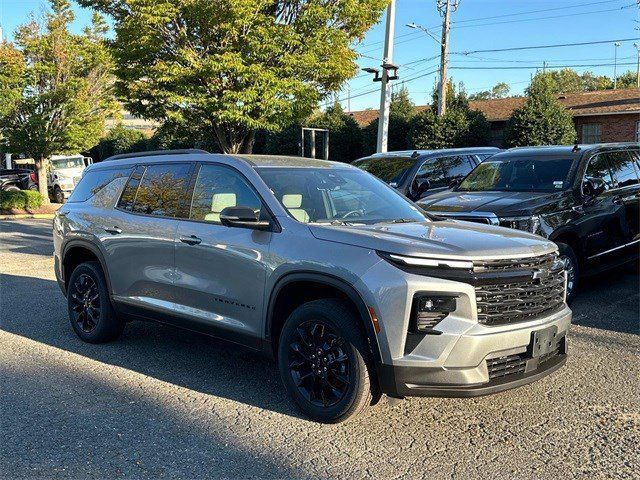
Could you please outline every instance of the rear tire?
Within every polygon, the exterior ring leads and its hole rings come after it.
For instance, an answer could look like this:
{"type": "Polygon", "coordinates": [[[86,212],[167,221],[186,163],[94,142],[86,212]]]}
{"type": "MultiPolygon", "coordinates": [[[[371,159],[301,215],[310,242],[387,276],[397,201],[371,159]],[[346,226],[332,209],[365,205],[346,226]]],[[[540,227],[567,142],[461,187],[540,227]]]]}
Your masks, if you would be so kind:
{"type": "Polygon", "coordinates": [[[280,335],[278,351],[278,364],[282,380],[289,395],[303,414],[313,420],[324,423],[336,423],[345,421],[356,416],[379,400],[380,396],[372,384],[373,364],[365,333],[358,327],[359,320],[344,302],[334,299],[322,299],[305,303],[294,310],[286,321],[280,335]]]}
{"type": "Polygon", "coordinates": [[[79,265],[73,271],[69,280],[67,295],[69,316],[73,329],[82,340],[89,343],[101,343],[115,340],[121,333],[124,327],[124,322],[117,317],[111,303],[105,278],[99,262],[91,261],[79,265]]]}
{"type": "Polygon", "coordinates": [[[13,191],[20,191],[20,190],[17,186],[13,185],[8,185],[3,188],[3,191],[8,191],[6,192],[13,191]]]}
{"type": "Polygon", "coordinates": [[[560,242],[556,242],[558,246],[560,259],[562,260],[565,265],[565,269],[567,272],[567,304],[571,303],[575,297],[578,290],[579,270],[579,266],[577,258],[572,248],[567,244],[560,242]]]}

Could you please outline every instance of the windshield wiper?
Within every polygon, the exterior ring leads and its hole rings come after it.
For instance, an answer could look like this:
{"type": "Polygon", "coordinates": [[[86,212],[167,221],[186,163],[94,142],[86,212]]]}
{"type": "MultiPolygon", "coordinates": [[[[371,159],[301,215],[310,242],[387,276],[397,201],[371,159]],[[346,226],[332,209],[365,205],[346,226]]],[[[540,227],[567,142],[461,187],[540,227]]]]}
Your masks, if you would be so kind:
{"type": "Polygon", "coordinates": [[[413,223],[417,222],[417,220],[408,218],[398,218],[396,219],[384,220],[377,222],[376,223],[376,224],[389,223],[413,223]]]}

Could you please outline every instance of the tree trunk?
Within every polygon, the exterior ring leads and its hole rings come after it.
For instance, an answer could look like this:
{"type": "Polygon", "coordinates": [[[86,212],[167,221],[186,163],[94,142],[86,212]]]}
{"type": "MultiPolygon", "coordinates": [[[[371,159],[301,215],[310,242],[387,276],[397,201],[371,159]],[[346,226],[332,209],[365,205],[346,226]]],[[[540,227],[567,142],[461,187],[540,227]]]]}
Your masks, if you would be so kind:
{"type": "Polygon", "coordinates": [[[43,157],[35,161],[36,169],[38,184],[38,190],[42,197],[42,201],[43,205],[47,205],[50,203],[49,199],[47,183],[47,159],[43,157]]]}
{"type": "Polygon", "coordinates": [[[224,125],[222,126],[214,124],[213,127],[216,139],[223,153],[230,154],[244,153],[247,154],[252,153],[253,146],[255,141],[255,130],[248,131],[224,125]]]}
{"type": "Polygon", "coordinates": [[[242,143],[241,152],[242,153],[247,154],[251,154],[252,152],[255,141],[255,130],[251,130],[245,137],[242,143]]]}

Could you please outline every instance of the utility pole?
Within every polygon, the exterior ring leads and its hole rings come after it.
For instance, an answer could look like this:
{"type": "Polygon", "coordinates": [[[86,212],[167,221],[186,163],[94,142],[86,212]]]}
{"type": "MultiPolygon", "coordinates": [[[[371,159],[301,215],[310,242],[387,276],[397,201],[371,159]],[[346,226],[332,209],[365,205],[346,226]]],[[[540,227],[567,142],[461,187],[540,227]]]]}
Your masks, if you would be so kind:
{"type": "Polygon", "coordinates": [[[637,51],[637,88],[640,88],[640,44],[636,43],[633,44],[637,51]]]}
{"type": "Polygon", "coordinates": [[[347,86],[347,112],[350,113],[351,111],[351,93],[350,86],[347,86]]]}
{"type": "Polygon", "coordinates": [[[390,103],[391,99],[390,91],[389,74],[390,69],[384,67],[387,65],[392,65],[393,45],[395,18],[395,0],[391,0],[387,8],[384,48],[381,83],[381,87],[380,108],[378,124],[377,145],[377,153],[383,153],[387,151],[390,103]]]}
{"type": "Polygon", "coordinates": [[[450,0],[437,0],[437,6],[443,17],[441,44],[440,73],[440,79],[438,93],[438,116],[443,116],[446,112],[447,77],[448,51],[448,42],[450,23],[450,11],[457,9],[458,4],[458,0],[450,0]]]}
{"type": "Polygon", "coordinates": [[[618,47],[620,47],[620,42],[615,42],[614,45],[614,90],[617,89],[617,55],[618,47]]]}

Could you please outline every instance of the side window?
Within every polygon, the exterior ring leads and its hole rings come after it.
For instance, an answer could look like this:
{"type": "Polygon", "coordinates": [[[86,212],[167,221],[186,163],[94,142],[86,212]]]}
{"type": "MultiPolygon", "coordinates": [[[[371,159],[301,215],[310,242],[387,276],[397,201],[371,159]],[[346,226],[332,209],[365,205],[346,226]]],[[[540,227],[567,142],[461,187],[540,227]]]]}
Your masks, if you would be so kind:
{"type": "Polygon", "coordinates": [[[449,157],[450,159],[448,166],[447,181],[447,185],[451,183],[452,181],[461,179],[469,173],[473,167],[471,159],[467,156],[456,156],[454,157],[449,157]]]}
{"type": "Polygon", "coordinates": [[[640,183],[639,177],[636,164],[629,152],[626,151],[610,152],[608,155],[609,164],[618,188],[621,188],[640,183]]]}
{"type": "Polygon", "coordinates": [[[607,154],[600,154],[590,159],[585,172],[585,180],[589,178],[601,178],[605,183],[606,189],[608,190],[614,187],[614,184],[607,159],[607,154]]]}
{"type": "Polygon", "coordinates": [[[241,174],[230,168],[219,165],[205,164],[200,167],[194,190],[189,218],[195,220],[206,221],[219,224],[221,211],[225,208],[235,206],[243,206],[252,208],[258,214],[263,206],[260,199],[241,174]]]}
{"type": "Polygon", "coordinates": [[[416,175],[416,179],[419,180],[425,179],[429,180],[431,188],[436,188],[448,186],[447,177],[446,178],[447,172],[446,163],[449,157],[442,157],[440,158],[428,158],[419,169],[416,175]]]}
{"type": "Polygon", "coordinates": [[[136,195],[140,181],[144,173],[146,167],[142,166],[137,166],[127,183],[120,199],[117,206],[123,210],[132,211],[136,195]]]}
{"type": "Polygon", "coordinates": [[[129,177],[132,169],[131,167],[128,168],[122,168],[103,170],[88,171],[82,178],[67,201],[72,203],[77,202],[83,202],[87,200],[100,192],[104,189],[109,189],[114,183],[121,187],[121,183],[114,181],[124,178],[129,177]]]}

